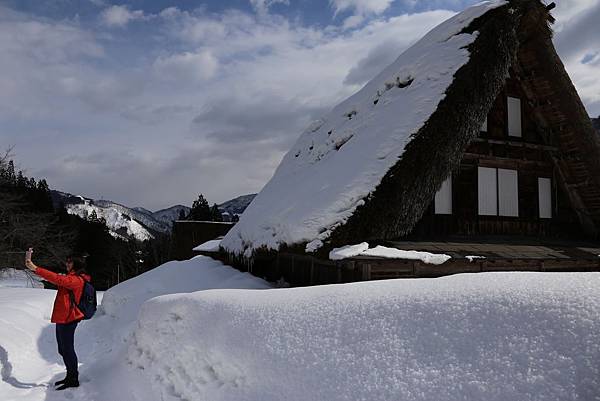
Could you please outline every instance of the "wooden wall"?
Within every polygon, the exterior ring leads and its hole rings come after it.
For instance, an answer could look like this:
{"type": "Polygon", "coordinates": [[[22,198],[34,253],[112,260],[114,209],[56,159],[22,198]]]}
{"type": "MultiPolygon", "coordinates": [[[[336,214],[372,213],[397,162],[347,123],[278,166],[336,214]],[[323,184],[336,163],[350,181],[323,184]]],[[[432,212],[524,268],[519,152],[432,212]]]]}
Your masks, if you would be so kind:
{"type": "Polygon", "coordinates": [[[439,238],[452,235],[463,236],[494,235],[521,235],[525,236],[579,238],[583,236],[577,217],[572,208],[564,189],[558,185],[557,172],[551,156],[557,152],[558,148],[554,146],[555,138],[543,136],[532,118],[533,113],[530,105],[516,79],[508,79],[505,89],[500,93],[488,115],[488,123],[487,132],[482,132],[469,146],[464,155],[459,169],[453,172],[452,201],[454,212],[450,215],[435,215],[433,202],[407,239],[439,238]],[[519,217],[485,216],[478,216],[478,167],[485,167],[518,170],[519,217]],[[539,219],[538,177],[552,178],[552,198],[553,219],[539,219]],[[508,115],[507,104],[507,96],[521,98],[522,137],[509,136],[507,126],[508,115]]]}

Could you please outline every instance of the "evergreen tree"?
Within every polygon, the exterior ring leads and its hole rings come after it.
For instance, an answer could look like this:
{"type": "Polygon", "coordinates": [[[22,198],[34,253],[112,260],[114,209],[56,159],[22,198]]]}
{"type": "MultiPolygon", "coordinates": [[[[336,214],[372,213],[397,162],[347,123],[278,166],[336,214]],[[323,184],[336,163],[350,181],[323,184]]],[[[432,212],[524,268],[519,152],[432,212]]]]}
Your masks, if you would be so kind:
{"type": "Polygon", "coordinates": [[[207,201],[201,193],[197,200],[193,202],[192,207],[187,219],[195,221],[211,221],[211,216],[212,218],[210,207],[207,201]]]}
{"type": "Polygon", "coordinates": [[[16,184],[18,189],[27,189],[28,180],[24,176],[22,171],[19,171],[17,175],[16,184]]]}
{"type": "Polygon", "coordinates": [[[179,215],[178,220],[186,220],[187,217],[184,209],[182,209],[179,211],[179,215]]]}
{"type": "Polygon", "coordinates": [[[212,206],[211,211],[211,221],[220,222],[222,222],[223,221],[222,214],[218,207],[216,203],[212,206]]]}
{"type": "Polygon", "coordinates": [[[6,178],[8,182],[8,186],[9,185],[14,187],[16,184],[16,180],[15,169],[13,160],[8,161],[8,165],[6,173],[6,178]]]}
{"type": "Polygon", "coordinates": [[[52,200],[49,187],[45,179],[41,179],[37,184],[35,189],[34,202],[37,209],[41,211],[48,212],[53,212],[53,207],[52,200]]]}
{"type": "Polygon", "coordinates": [[[91,214],[89,214],[88,220],[91,222],[99,222],[99,220],[97,214],[95,210],[92,210],[91,214]]]}

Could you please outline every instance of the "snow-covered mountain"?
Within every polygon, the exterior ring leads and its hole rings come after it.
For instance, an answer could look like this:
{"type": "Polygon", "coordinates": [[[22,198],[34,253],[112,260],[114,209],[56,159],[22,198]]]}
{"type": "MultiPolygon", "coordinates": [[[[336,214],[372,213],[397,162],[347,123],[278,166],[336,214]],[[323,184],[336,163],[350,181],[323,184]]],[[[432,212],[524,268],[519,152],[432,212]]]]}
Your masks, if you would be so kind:
{"type": "Polygon", "coordinates": [[[132,216],[126,213],[126,208],[119,205],[95,204],[100,201],[85,200],[82,203],[66,205],[67,212],[81,217],[86,218],[95,213],[98,218],[103,218],[106,222],[107,226],[114,237],[126,239],[133,238],[140,241],[144,241],[154,238],[146,226],[132,218],[132,216]]]}
{"type": "Polygon", "coordinates": [[[170,232],[171,227],[171,223],[165,223],[156,219],[152,214],[153,213],[142,212],[143,208],[130,208],[108,200],[94,200],[93,203],[97,206],[105,208],[111,208],[116,210],[123,214],[127,215],[150,229],[158,232],[165,233],[170,232]]]}
{"type": "Polygon", "coordinates": [[[112,235],[116,237],[133,238],[141,241],[152,238],[158,233],[168,233],[171,229],[171,223],[165,219],[158,219],[154,217],[152,212],[140,207],[132,208],[107,200],[96,200],[84,197],[57,191],[52,191],[52,196],[55,207],[63,204],[69,213],[78,215],[82,217],[90,216],[94,211],[98,217],[105,219],[112,235]]]}
{"type": "MultiPolygon", "coordinates": [[[[154,237],[158,233],[170,233],[173,222],[179,218],[181,210],[187,215],[190,211],[189,206],[177,205],[154,212],[142,207],[135,207],[131,208],[109,200],[97,200],[78,195],[52,190],[51,194],[55,208],[63,203],[69,213],[85,217],[91,215],[94,210],[97,216],[105,219],[112,234],[116,237],[132,237],[141,241],[154,237]]],[[[257,194],[247,194],[227,201],[218,206],[221,211],[239,215],[243,213],[246,208],[257,194]]]]}
{"type": "Polygon", "coordinates": [[[183,209],[185,215],[189,214],[190,208],[186,206],[181,205],[177,205],[169,208],[163,209],[156,212],[152,212],[153,218],[159,221],[169,225],[170,227],[174,221],[179,219],[180,213],[183,209]]]}
{"type": "Polygon", "coordinates": [[[232,215],[239,215],[243,213],[248,206],[256,196],[258,194],[246,194],[248,195],[243,195],[230,200],[218,205],[219,209],[223,212],[227,212],[232,215]]]}

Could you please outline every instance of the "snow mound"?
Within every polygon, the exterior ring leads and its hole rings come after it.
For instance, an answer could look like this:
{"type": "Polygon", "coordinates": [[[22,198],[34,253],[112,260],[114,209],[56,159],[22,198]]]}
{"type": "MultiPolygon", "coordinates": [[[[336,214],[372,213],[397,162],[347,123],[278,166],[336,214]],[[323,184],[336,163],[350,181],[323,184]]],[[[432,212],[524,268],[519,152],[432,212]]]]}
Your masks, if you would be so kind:
{"type": "Polygon", "coordinates": [[[600,273],[482,273],[433,279],[397,280],[342,285],[261,291],[221,290],[154,298],[143,305],[128,351],[128,359],[153,381],[154,389],[166,400],[182,399],[195,400],[399,400],[594,400],[600,392],[600,273]]]}
{"type": "Polygon", "coordinates": [[[257,248],[278,249],[283,244],[311,243],[310,251],[314,251],[314,245],[328,238],[333,230],[344,223],[374,190],[391,167],[395,165],[407,145],[436,109],[452,82],[455,73],[468,62],[470,54],[467,48],[476,38],[478,34],[461,33],[474,19],[497,7],[508,4],[504,1],[490,1],[473,6],[437,26],[355,94],[335,107],[328,115],[310,125],[282,161],[272,178],[245,211],[239,222],[224,238],[222,246],[230,252],[251,257],[257,248]]]}
{"type": "Polygon", "coordinates": [[[176,293],[186,293],[217,288],[246,288],[259,289],[270,288],[266,282],[247,273],[242,273],[237,270],[211,258],[203,256],[198,256],[186,261],[171,261],[109,289],[105,292],[102,304],[103,311],[108,315],[130,321],[134,321],[142,304],[151,298],[162,295],[176,293]]]}
{"type": "Polygon", "coordinates": [[[32,273],[28,273],[27,271],[23,270],[19,270],[11,268],[4,269],[0,269],[0,287],[21,288],[45,288],[39,277],[32,273]]]}

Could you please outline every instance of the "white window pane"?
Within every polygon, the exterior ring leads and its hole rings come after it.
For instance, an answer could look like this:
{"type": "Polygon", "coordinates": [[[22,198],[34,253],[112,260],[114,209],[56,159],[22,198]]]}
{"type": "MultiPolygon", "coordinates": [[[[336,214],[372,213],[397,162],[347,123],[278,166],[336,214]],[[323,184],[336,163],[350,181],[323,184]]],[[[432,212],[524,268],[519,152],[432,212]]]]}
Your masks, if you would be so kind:
{"type": "Polygon", "coordinates": [[[478,209],[479,215],[497,215],[497,178],[496,169],[492,168],[480,167],[478,169],[478,209]]]}
{"type": "Polygon", "coordinates": [[[442,185],[435,195],[435,214],[452,214],[452,176],[449,176],[442,184],[442,185]]]}
{"type": "Polygon", "coordinates": [[[518,217],[519,213],[518,196],[518,175],[516,170],[498,169],[498,183],[499,215],[501,216],[518,217]]]}
{"type": "Polygon", "coordinates": [[[508,132],[509,136],[521,137],[522,135],[521,107],[521,102],[519,98],[508,97],[507,101],[508,109],[508,132]]]}
{"type": "Polygon", "coordinates": [[[539,218],[552,218],[551,181],[551,179],[547,178],[538,178],[538,184],[539,206],[539,218]]]}
{"type": "Polygon", "coordinates": [[[487,132],[488,130],[488,120],[487,115],[480,129],[481,132],[487,132]]]}

